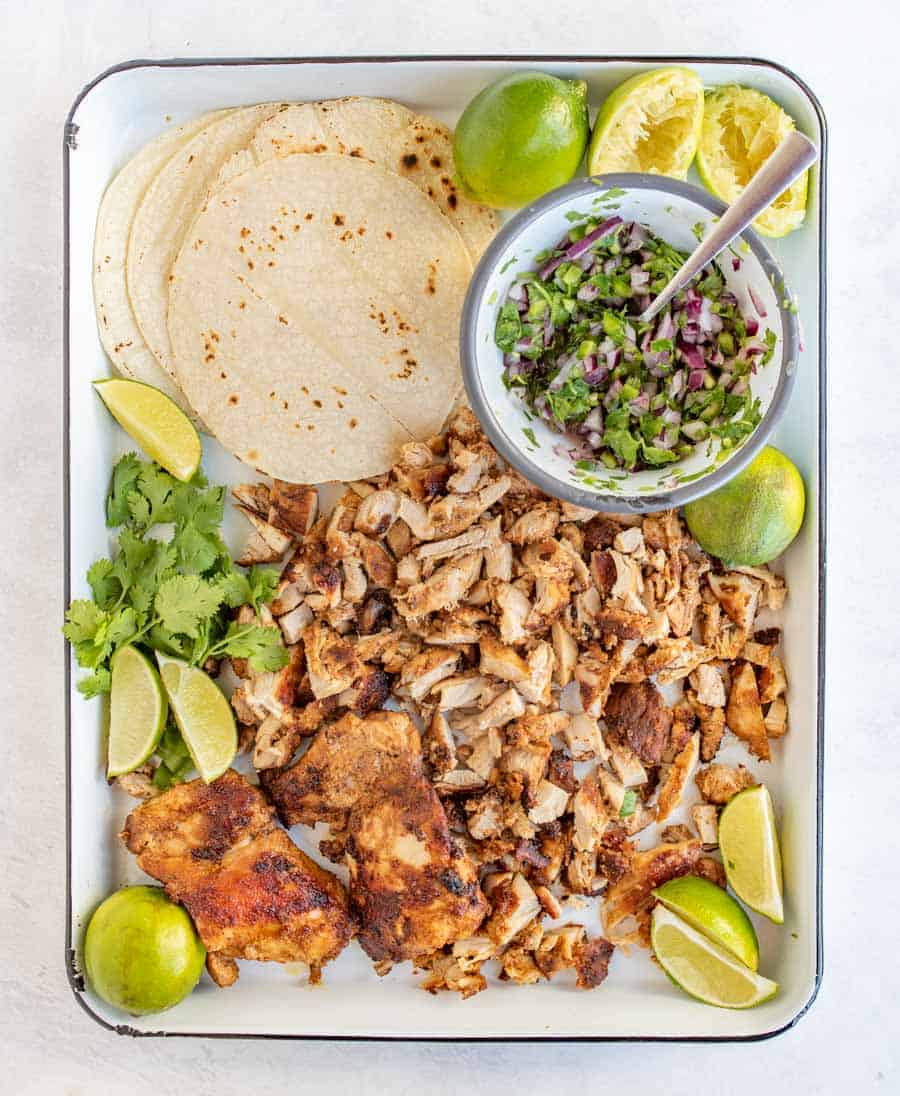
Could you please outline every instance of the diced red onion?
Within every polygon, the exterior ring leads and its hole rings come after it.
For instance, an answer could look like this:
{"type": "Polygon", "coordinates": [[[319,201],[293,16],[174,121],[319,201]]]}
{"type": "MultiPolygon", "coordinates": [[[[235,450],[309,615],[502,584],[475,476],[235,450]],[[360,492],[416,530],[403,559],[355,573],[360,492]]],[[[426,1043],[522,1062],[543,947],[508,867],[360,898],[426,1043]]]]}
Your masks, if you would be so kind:
{"type": "Polygon", "coordinates": [[[578,359],[573,356],[571,356],[564,361],[556,375],[547,387],[552,391],[557,391],[562,388],[577,363],[578,359]]]}
{"type": "Polygon", "coordinates": [[[599,296],[600,292],[599,287],[589,282],[587,282],[579,287],[576,296],[578,300],[589,302],[594,300],[599,296]]]}
{"type": "Polygon", "coordinates": [[[565,252],[565,259],[574,260],[590,249],[592,245],[622,223],[622,218],[617,215],[601,223],[598,227],[568,247],[565,252]]]}
{"type": "Polygon", "coordinates": [[[734,395],[743,395],[749,390],[749,384],[745,377],[740,377],[734,384],[731,390],[734,395]]]}
{"type": "Polygon", "coordinates": [[[660,318],[657,327],[655,335],[655,339],[671,339],[675,333],[675,327],[673,318],[669,312],[665,312],[660,318]]]}
{"type": "Polygon", "coordinates": [[[667,408],[660,416],[667,425],[676,425],[680,424],[682,420],[682,416],[681,412],[674,408],[667,408]]]}
{"type": "Polygon", "coordinates": [[[756,311],[760,318],[767,318],[767,312],[761,299],[752,286],[748,285],[748,293],[756,311]]]}
{"type": "Polygon", "coordinates": [[[669,392],[672,398],[677,398],[684,391],[685,377],[685,372],[682,368],[673,373],[669,386],[669,392]]]}
{"type": "Polygon", "coordinates": [[[739,271],[742,265],[740,257],[732,257],[732,267],[735,272],[739,271]]]}
{"type": "Polygon", "coordinates": [[[705,368],[705,362],[702,353],[695,346],[680,342],[679,347],[691,371],[702,370],[705,368]]]}
{"type": "Polygon", "coordinates": [[[543,327],[543,342],[545,347],[549,347],[552,343],[555,335],[555,327],[551,321],[549,310],[545,313],[543,327]]]}
{"type": "Polygon", "coordinates": [[[630,272],[630,280],[632,289],[638,291],[646,289],[649,284],[650,278],[650,273],[638,267],[633,267],[630,272]]]}
{"type": "Polygon", "coordinates": [[[526,288],[524,284],[520,282],[514,281],[509,287],[507,295],[509,299],[518,302],[524,301],[526,298],[526,288]]]}
{"type": "Polygon", "coordinates": [[[703,387],[705,374],[705,370],[701,369],[692,369],[689,374],[687,386],[689,391],[694,391],[703,387]]]}
{"type": "Polygon", "coordinates": [[[648,414],[649,410],[650,399],[649,395],[643,393],[630,401],[629,406],[630,411],[636,415],[648,414]]]}
{"type": "Polygon", "coordinates": [[[759,323],[754,317],[747,317],[745,320],[746,331],[748,335],[753,336],[757,334],[759,330],[759,323]]]}
{"type": "Polygon", "coordinates": [[[603,413],[601,408],[598,406],[591,409],[584,421],[584,426],[590,431],[602,431],[603,427],[603,413]]]}
{"type": "Polygon", "coordinates": [[[628,253],[640,250],[647,242],[648,238],[645,229],[637,222],[631,222],[629,237],[623,247],[623,252],[628,253]]]}
{"type": "Polygon", "coordinates": [[[608,276],[613,274],[618,267],[620,261],[616,258],[609,258],[603,265],[603,273],[608,276]]]}
{"type": "Polygon", "coordinates": [[[586,272],[594,265],[595,259],[595,255],[590,251],[588,251],[577,260],[581,269],[586,272]]]}
{"type": "Polygon", "coordinates": [[[623,387],[622,381],[617,378],[611,384],[603,401],[604,407],[609,409],[617,399],[623,387]]]}

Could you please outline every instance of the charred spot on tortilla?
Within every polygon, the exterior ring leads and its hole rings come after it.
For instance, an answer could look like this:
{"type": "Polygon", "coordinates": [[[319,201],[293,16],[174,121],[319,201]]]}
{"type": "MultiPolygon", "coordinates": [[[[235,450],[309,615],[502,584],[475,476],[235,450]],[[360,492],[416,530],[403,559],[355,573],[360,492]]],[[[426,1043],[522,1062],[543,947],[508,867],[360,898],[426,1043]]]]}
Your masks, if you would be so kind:
{"type": "Polygon", "coordinates": [[[442,165],[441,159],[437,156],[433,156],[430,161],[432,167],[439,170],[442,165]]]}
{"type": "Polygon", "coordinates": [[[403,167],[410,170],[416,167],[418,163],[418,156],[414,153],[408,153],[403,156],[401,162],[403,167]]]}
{"type": "Polygon", "coordinates": [[[345,223],[344,217],[342,214],[334,213],[333,216],[333,224],[338,227],[342,227],[345,223]]]}
{"type": "Polygon", "coordinates": [[[314,218],[314,214],[311,210],[305,214],[305,218],[303,218],[307,221],[312,221],[314,218]]]}
{"type": "Polygon", "coordinates": [[[350,418],[348,425],[351,430],[356,428],[358,424],[358,420],[354,418],[350,418]]]}
{"type": "Polygon", "coordinates": [[[386,238],[390,240],[393,239],[393,234],[390,230],[386,230],[385,233],[386,238]]]}
{"type": "Polygon", "coordinates": [[[246,238],[251,235],[251,228],[245,226],[240,229],[240,235],[242,238],[246,238]]]}
{"type": "Polygon", "coordinates": [[[447,202],[451,209],[455,209],[458,204],[458,199],[456,193],[451,193],[447,198],[447,202]]]}
{"type": "MultiPolygon", "coordinates": [[[[238,405],[239,401],[239,395],[232,393],[228,398],[228,403],[233,406],[238,405]]],[[[256,459],[255,457],[252,459],[256,459]]]]}

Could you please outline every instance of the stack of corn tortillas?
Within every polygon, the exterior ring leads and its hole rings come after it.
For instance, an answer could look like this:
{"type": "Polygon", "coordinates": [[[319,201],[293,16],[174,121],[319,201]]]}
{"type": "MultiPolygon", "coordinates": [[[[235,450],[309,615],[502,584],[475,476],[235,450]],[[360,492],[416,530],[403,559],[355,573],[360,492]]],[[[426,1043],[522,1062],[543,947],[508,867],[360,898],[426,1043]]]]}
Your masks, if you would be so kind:
{"type": "Polygon", "coordinates": [[[463,299],[473,266],[495,231],[494,214],[460,194],[454,183],[450,133],[443,126],[390,100],[348,99],[317,103],[267,104],[215,112],[169,131],[143,148],[113,180],[100,206],[95,243],[94,290],[101,340],[114,366],[125,375],[160,387],[241,460],[280,478],[302,482],[357,478],[387,469],[402,442],[437,433],[459,392],[458,327],[463,299]]]}

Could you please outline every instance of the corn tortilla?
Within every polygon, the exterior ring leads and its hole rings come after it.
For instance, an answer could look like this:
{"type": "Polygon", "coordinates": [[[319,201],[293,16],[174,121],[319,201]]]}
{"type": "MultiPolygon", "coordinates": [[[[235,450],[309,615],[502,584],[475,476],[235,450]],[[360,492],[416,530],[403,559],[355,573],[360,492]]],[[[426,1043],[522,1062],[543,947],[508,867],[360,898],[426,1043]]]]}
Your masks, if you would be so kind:
{"type": "Polygon", "coordinates": [[[281,479],[309,483],[379,474],[391,465],[401,442],[438,433],[461,387],[458,354],[458,324],[470,272],[469,256],[458,232],[433,202],[411,182],[360,157],[298,154],[274,159],[237,175],[212,197],[189,231],[171,273],[168,322],[176,380],[219,441],[242,460],[281,479]]]}

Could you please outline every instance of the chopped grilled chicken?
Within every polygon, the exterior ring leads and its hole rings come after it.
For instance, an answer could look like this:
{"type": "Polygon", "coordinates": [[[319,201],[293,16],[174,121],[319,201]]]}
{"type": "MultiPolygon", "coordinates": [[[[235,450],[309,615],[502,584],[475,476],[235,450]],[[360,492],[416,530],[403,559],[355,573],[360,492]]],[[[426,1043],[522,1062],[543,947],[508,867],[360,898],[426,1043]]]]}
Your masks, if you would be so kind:
{"type": "Polygon", "coordinates": [[[422,740],[423,754],[426,761],[436,773],[445,773],[455,768],[457,762],[456,747],[451,730],[442,712],[436,709],[422,740]]]}
{"type": "Polygon", "coordinates": [[[666,748],[672,724],[672,713],[666,706],[661,694],[651,682],[644,682],[640,684],[617,685],[612,689],[604,714],[607,725],[614,736],[628,743],[641,760],[649,764],[659,764],[666,748]]]}
{"type": "Polygon", "coordinates": [[[305,855],[277,825],[262,793],[231,769],[209,786],[198,779],[175,787],[139,807],[128,816],[122,836],[143,871],[162,882],[169,896],[186,907],[208,952],[217,956],[283,962],[303,962],[317,969],[338,955],[354,931],[345,890],[339,881],[305,855]]]}
{"type": "Polygon", "coordinates": [[[346,849],[350,878],[350,905],[360,920],[359,942],[371,959],[399,961],[416,957],[476,933],[488,909],[474,865],[452,838],[441,803],[428,781],[422,776],[390,784],[358,803],[350,814],[346,849]]]}
{"type": "Polygon", "coordinates": [[[221,988],[226,988],[235,983],[239,976],[239,969],[235,960],[217,953],[209,952],[206,958],[206,969],[214,983],[221,988]]]}
{"type": "Polygon", "coordinates": [[[658,792],[657,803],[657,822],[663,822],[678,805],[699,758],[700,734],[695,732],[671,764],[658,792]]]}
{"type": "Polygon", "coordinates": [[[410,660],[401,671],[399,685],[396,691],[398,695],[407,696],[416,701],[421,700],[440,682],[449,677],[455,672],[460,658],[460,652],[439,647],[429,647],[410,660]]]}
{"type": "Polygon", "coordinates": [[[475,525],[457,536],[443,540],[426,542],[414,550],[416,558],[421,561],[451,558],[481,550],[491,550],[500,544],[499,518],[494,521],[475,525]]]}
{"type": "Polygon", "coordinates": [[[561,621],[557,620],[551,624],[551,634],[555,657],[554,680],[560,687],[564,687],[573,679],[575,667],[578,659],[578,647],[577,642],[561,621]]]}
{"type": "Polygon", "coordinates": [[[473,552],[447,562],[435,570],[433,574],[422,582],[416,583],[397,594],[396,599],[399,611],[406,616],[416,617],[453,608],[461,601],[479,576],[482,564],[482,553],[473,552]]]}
{"type": "MultiPolygon", "coordinates": [[[[653,902],[652,891],[666,881],[692,872],[701,854],[701,846],[699,839],[671,844],[662,844],[635,854],[629,871],[606,890],[604,908],[604,926],[608,937],[615,942],[617,937],[616,930],[631,918],[637,919],[648,911],[653,902]]],[[[640,942],[647,944],[648,940],[645,934],[640,942]]]]}
{"type": "Polygon", "coordinates": [[[323,699],[340,693],[351,686],[363,670],[352,643],[338,634],[325,623],[317,621],[304,631],[303,642],[312,692],[317,699],[323,699]]]}
{"type": "Polygon", "coordinates": [[[443,539],[457,536],[462,533],[505,495],[511,484],[510,476],[504,475],[473,493],[467,494],[450,494],[432,503],[428,510],[428,518],[432,535],[423,539],[443,539]]]}
{"type": "MultiPolygon", "coordinates": [[[[582,708],[584,712],[594,718],[605,715],[608,702],[612,700],[613,683],[633,654],[634,646],[629,642],[619,642],[610,657],[604,659],[603,653],[599,648],[593,647],[583,653],[574,671],[574,676],[579,686],[582,708]]],[[[617,704],[613,703],[613,711],[617,711],[617,704]]]]}
{"type": "Polygon", "coordinates": [[[704,646],[696,645],[690,637],[663,639],[658,642],[655,651],[644,661],[648,674],[655,675],[660,684],[668,684],[686,677],[702,664],[711,660],[714,656],[714,652],[704,646]]]}
{"type": "Polygon", "coordinates": [[[726,614],[742,631],[749,632],[752,627],[758,606],[762,584],[757,580],[738,572],[728,572],[723,575],[718,575],[711,572],[707,576],[707,583],[726,614]]]}
{"type": "Polygon", "coordinates": [[[758,676],[758,682],[760,702],[766,704],[775,700],[786,692],[787,682],[782,662],[777,655],[772,654],[767,665],[761,670],[758,676]]]}
{"type": "Polygon", "coordinates": [[[753,786],[757,783],[750,772],[742,764],[736,767],[720,764],[712,764],[696,773],[695,782],[703,799],[708,802],[720,806],[724,805],[740,791],[753,786]]]}
{"type": "Polygon", "coordinates": [[[529,820],[536,825],[541,825],[554,821],[565,813],[570,797],[566,790],[547,780],[541,780],[536,786],[533,797],[533,804],[528,811],[529,820]]]}
{"type": "Polygon", "coordinates": [[[528,636],[525,625],[533,607],[527,597],[514,585],[496,580],[489,580],[493,585],[493,598],[500,612],[499,630],[502,641],[507,644],[522,643],[528,636]]]}
{"type": "Polygon", "coordinates": [[[314,487],[289,483],[275,479],[270,494],[270,505],[268,511],[268,521],[294,538],[301,539],[308,534],[316,520],[318,511],[318,490],[314,487]]]}
{"type": "Polygon", "coordinates": [[[709,663],[702,663],[690,674],[690,682],[696,691],[696,700],[704,706],[725,708],[726,696],[722,676],[715,666],[709,663]]]}
{"type": "Polygon", "coordinates": [[[238,505],[237,508],[251,524],[256,534],[268,547],[271,553],[270,560],[280,559],[291,545],[293,537],[275,525],[270,524],[267,520],[246,506],[238,505]]]}
{"type": "Polygon", "coordinates": [[[503,726],[525,714],[525,702],[515,688],[508,688],[480,712],[458,719],[454,725],[457,730],[469,736],[480,734],[490,728],[503,726]]]}
{"type": "Polygon", "coordinates": [[[771,756],[756,678],[751,664],[743,661],[732,675],[732,681],[725,713],[726,724],[733,733],[747,743],[751,753],[763,760],[769,760],[771,756]]]}
{"type": "Polygon", "coordinates": [[[732,570],[751,577],[763,584],[763,590],[761,596],[761,604],[773,610],[779,610],[784,607],[787,591],[783,578],[770,571],[767,567],[735,566],[732,570]]]}
{"type": "Polygon", "coordinates": [[[694,803],[690,809],[690,815],[704,848],[711,849],[718,846],[718,811],[715,805],[711,803],[694,803]]]}
{"type": "Polygon", "coordinates": [[[482,674],[492,675],[509,682],[516,683],[526,680],[529,675],[529,666],[525,659],[512,647],[506,645],[489,633],[485,633],[480,640],[480,670],[482,674]]]}
{"type": "Polygon", "coordinates": [[[648,779],[648,774],[637,754],[626,742],[613,740],[609,744],[609,759],[614,772],[625,787],[636,787],[645,784],[648,779]]]}
{"type": "Polygon", "coordinates": [[[151,772],[144,770],[140,770],[124,774],[115,778],[112,783],[131,797],[141,800],[151,799],[160,794],[160,790],[153,782],[151,772]]]}
{"type": "Polygon", "coordinates": [[[562,732],[567,746],[573,758],[577,761],[585,761],[597,758],[604,760],[608,757],[608,751],[600,731],[597,721],[584,713],[575,713],[571,718],[568,724],[562,732]]]}
{"type": "Polygon", "coordinates": [[[769,739],[782,737],[787,731],[787,706],[783,698],[776,698],[769,706],[765,714],[764,721],[767,736],[769,739]]]}
{"type": "Polygon", "coordinates": [[[573,843],[575,849],[582,851],[594,851],[599,843],[610,817],[598,778],[601,780],[606,775],[602,769],[596,769],[584,778],[572,801],[574,820],[573,843]]]}
{"type": "Polygon", "coordinates": [[[503,744],[500,732],[495,728],[490,728],[475,739],[472,751],[467,759],[467,766],[485,781],[489,780],[502,753],[503,744]]]}
{"type": "Polygon", "coordinates": [[[559,524],[560,516],[558,509],[553,505],[539,503],[529,509],[514,521],[505,534],[511,544],[519,546],[541,542],[553,537],[559,524]]]}
{"type": "Polygon", "coordinates": [[[467,794],[482,789],[486,781],[478,774],[470,769],[460,767],[444,774],[437,779],[434,784],[434,790],[442,796],[450,796],[460,794],[467,794]]]}
{"type": "Polygon", "coordinates": [[[309,748],[296,764],[266,778],[265,787],[285,824],[291,826],[299,822],[311,825],[323,820],[344,829],[348,813],[358,801],[366,799],[373,787],[390,777],[394,781],[407,774],[410,780],[421,772],[421,743],[414,723],[405,713],[377,711],[362,719],[350,713],[321,729],[309,748]]]}
{"type": "Polygon", "coordinates": [[[541,903],[525,876],[516,872],[511,878],[505,879],[490,890],[489,899],[491,911],[485,926],[486,934],[497,947],[504,947],[526,927],[530,922],[541,915],[541,903]]]}
{"type": "Polygon", "coordinates": [[[577,948],[575,952],[575,968],[577,973],[576,984],[577,988],[589,990],[597,987],[608,977],[608,967],[615,947],[603,937],[598,937],[593,939],[583,941],[577,948]]]}
{"type": "Polygon", "coordinates": [[[248,566],[276,562],[282,558],[283,553],[274,548],[255,528],[250,534],[236,562],[243,566],[248,566]]]}

